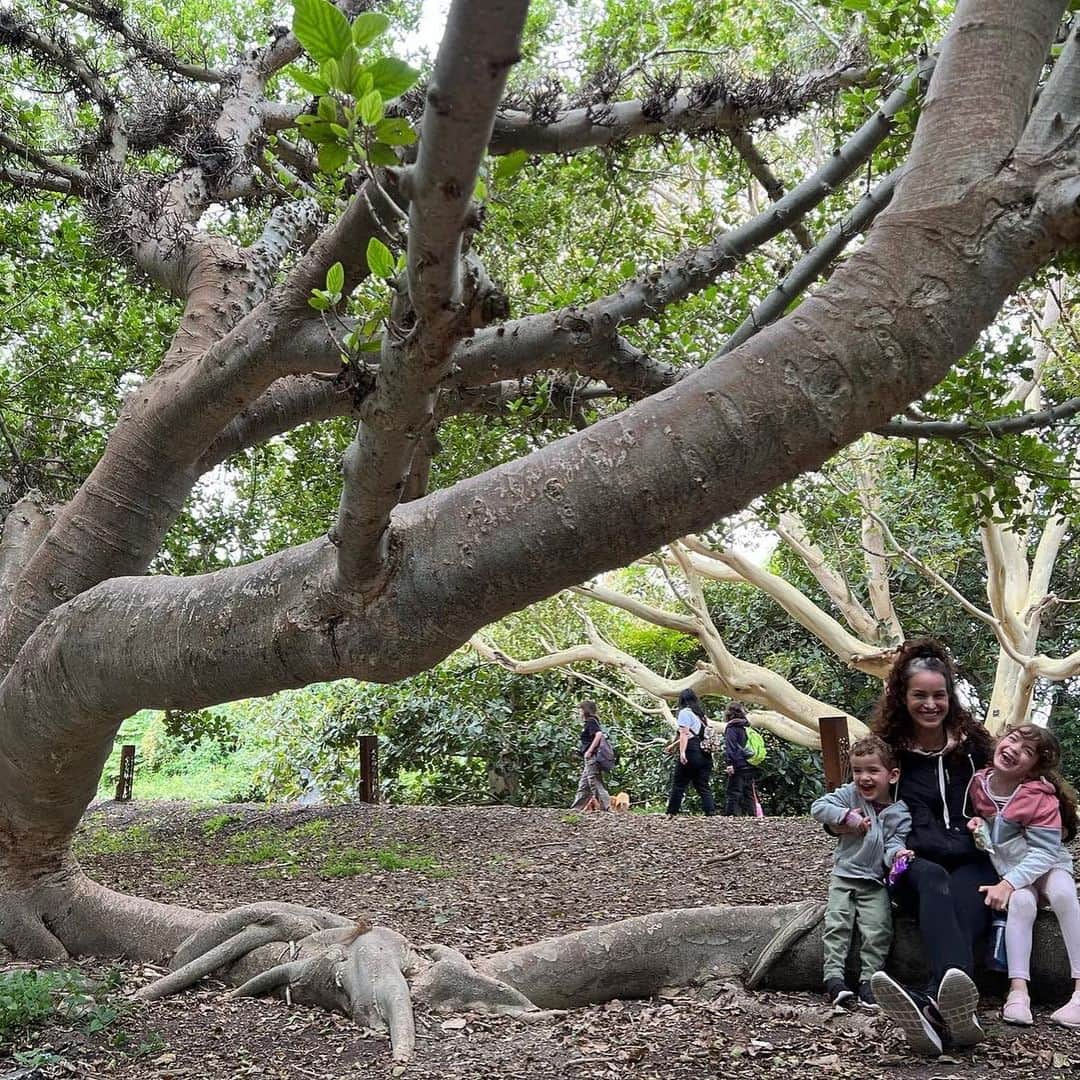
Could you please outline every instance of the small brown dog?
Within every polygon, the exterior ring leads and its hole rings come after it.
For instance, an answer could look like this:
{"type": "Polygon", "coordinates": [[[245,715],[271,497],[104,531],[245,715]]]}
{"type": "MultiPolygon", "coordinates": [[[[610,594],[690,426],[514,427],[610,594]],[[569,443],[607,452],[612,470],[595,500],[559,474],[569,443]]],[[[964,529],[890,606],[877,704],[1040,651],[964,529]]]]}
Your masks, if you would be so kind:
{"type": "MultiPolygon", "coordinates": [[[[620,792],[610,798],[609,809],[613,812],[624,812],[628,811],[630,802],[628,793],[620,792]]],[[[588,812],[601,810],[601,805],[594,795],[588,801],[582,808],[583,811],[588,812]]]]}

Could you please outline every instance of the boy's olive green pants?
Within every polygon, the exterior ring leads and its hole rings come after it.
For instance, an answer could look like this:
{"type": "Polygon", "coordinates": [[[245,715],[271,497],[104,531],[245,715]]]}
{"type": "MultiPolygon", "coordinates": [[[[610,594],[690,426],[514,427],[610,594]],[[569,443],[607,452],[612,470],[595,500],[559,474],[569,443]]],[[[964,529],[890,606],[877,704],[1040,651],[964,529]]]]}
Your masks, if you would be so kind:
{"type": "Polygon", "coordinates": [[[883,970],[892,940],[892,918],[890,897],[883,884],[872,880],[844,877],[833,875],[830,880],[823,930],[824,962],[824,979],[843,978],[854,927],[858,925],[861,941],[859,982],[867,980],[876,972],[883,970]]]}

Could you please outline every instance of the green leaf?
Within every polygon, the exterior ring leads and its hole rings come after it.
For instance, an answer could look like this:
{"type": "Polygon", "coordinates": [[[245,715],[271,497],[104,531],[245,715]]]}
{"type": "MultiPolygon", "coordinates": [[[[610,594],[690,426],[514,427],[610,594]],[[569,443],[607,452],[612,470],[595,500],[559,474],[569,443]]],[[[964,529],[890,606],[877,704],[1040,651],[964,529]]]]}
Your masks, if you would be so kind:
{"type": "Polygon", "coordinates": [[[361,121],[367,126],[374,126],[383,118],[384,108],[382,96],[377,90],[372,90],[359,101],[359,112],[361,121]]]}
{"type": "Polygon", "coordinates": [[[486,199],[488,191],[486,182],[482,177],[478,177],[474,188],[473,197],[478,200],[482,201],[486,199]]]}
{"type": "Polygon", "coordinates": [[[321,120],[329,122],[336,121],[338,116],[337,106],[335,101],[328,96],[324,96],[319,99],[318,106],[318,115],[321,120]]]}
{"type": "Polygon", "coordinates": [[[398,164],[399,160],[393,148],[387,144],[382,142],[375,142],[369,147],[368,159],[373,165],[388,166],[393,166],[398,164]]]}
{"type": "Polygon", "coordinates": [[[317,310],[322,311],[328,310],[330,306],[328,298],[323,290],[315,289],[309,298],[308,302],[310,306],[317,310]]]}
{"type": "Polygon", "coordinates": [[[358,67],[353,74],[350,89],[353,97],[359,100],[374,87],[373,79],[369,70],[365,67],[358,67]]]}
{"type": "Polygon", "coordinates": [[[319,62],[332,58],[338,59],[352,40],[349,24],[344,15],[327,0],[294,0],[294,15],[292,29],[297,39],[311,57],[319,62]]]}
{"type": "Polygon", "coordinates": [[[392,117],[380,121],[375,128],[375,134],[376,138],[391,145],[410,145],[416,142],[417,136],[415,131],[406,119],[399,117],[392,117]]]}
{"type": "Polygon", "coordinates": [[[347,90],[347,85],[343,80],[341,71],[337,59],[331,58],[324,61],[320,66],[320,74],[322,78],[329,86],[339,90],[347,90]]]}
{"type": "Polygon", "coordinates": [[[328,269],[326,277],[326,287],[329,292],[340,293],[343,289],[345,277],[343,264],[339,261],[334,264],[328,269]]]}
{"type": "Polygon", "coordinates": [[[336,142],[336,137],[331,130],[330,124],[315,120],[300,126],[301,134],[311,142],[320,144],[336,142]]]}
{"type": "Polygon", "coordinates": [[[290,77],[298,86],[312,94],[325,94],[329,89],[328,84],[321,78],[291,65],[284,69],[284,73],[290,77]]]}
{"type": "Polygon", "coordinates": [[[403,61],[390,57],[382,57],[369,67],[375,89],[379,91],[385,101],[398,97],[414,85],[419,77],[420,72],[403,61]]]}
{"type": "Polygon", "coordinates": [[[352,24],[352,41],[358,48],[362,48],[383,34],[390,25],[390,21],[388,17],[380,13],[367,12],[359,15],[352,24]]]}
{"type": "Polygon", "coordinates": [[[636,264],[633,260],[627,259],[621,262],[619,269],[620,276],[627,278],[635,277],[637,268],[636,264]]]}
{"type": "Polygon", "coordinates": [[[523,150],[518,150],[499,158],[495,165],[493,175],[496,183],[505,182],[517,174],[525,164],[528,154],[523,150]]]}
{"type": "Polygon", "coordinates": [[[373,236],[368,243],[366,253],[367,264],[373,274],[386,279],[392,278],[394,271],[394,258],[389,248],[373,236]]]}
{"type": "Polygon", "coordinates": [[[348,150],[338,142],[325,142],[320,147],[318,153],[318,167],[323,173],[330,175],[342,168],[348,159],[348,150]]]}

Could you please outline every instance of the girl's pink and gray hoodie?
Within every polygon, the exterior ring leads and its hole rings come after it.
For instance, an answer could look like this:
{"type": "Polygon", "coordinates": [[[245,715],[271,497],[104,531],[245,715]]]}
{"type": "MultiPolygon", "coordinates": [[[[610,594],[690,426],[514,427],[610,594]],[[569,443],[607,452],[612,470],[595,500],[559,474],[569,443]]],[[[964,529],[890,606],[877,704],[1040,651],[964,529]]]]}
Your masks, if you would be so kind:
{"type": "Polygon", "coordinates": [[[988,783],[993,768],[987,767],[974,774],[969,791],[971,806],[988,824],[993,850],[990,857],[998,873],[1016,889],[1030,885],[1051,869],[1060,868],[1072,872],[1073,859],[1062,843],[1062,823],[1057,792],[1051,783],[1041,778],[1028,779],[1018,786],[1000,811],[989,792],[988,783]]]}

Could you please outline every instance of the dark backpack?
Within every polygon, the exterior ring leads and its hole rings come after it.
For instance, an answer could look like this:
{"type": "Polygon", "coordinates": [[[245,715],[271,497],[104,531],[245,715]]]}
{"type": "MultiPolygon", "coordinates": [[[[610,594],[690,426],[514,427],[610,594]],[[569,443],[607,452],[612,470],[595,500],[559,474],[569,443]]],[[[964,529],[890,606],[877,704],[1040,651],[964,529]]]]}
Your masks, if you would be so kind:
{"type": "Polygon", "coordinates": [[[598,767],[602,772],[607,772],[613,769],[618,763],[618,755],[605,733],[601,733],[601,737],[595,753],[595,760],[598,767]]]}

